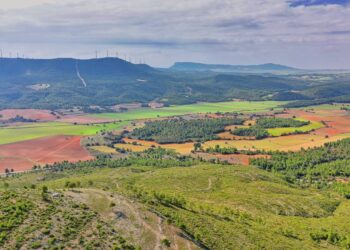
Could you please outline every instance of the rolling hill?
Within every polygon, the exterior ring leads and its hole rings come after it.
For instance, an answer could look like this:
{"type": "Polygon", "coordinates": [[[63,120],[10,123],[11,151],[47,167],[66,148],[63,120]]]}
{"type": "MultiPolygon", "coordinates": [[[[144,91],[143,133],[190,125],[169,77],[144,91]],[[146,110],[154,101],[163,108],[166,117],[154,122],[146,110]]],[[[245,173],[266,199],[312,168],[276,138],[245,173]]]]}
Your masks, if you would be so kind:
{"type": "Polygon", "coordinates": [[[273,64],[242,66],[223,65],[221,72],[210,71],[218,65],[206,65],[191,63],[177,63],[169,70],[156,69],[144,64],[133,64],[118,58],[106,58],[82,60],[69,58],[53,59],[38,59],[0,58],[0,108],[43,108],[47,109],[70,108],[78,106],[87,109],[92,105],[106,108],[118,104],[136,102],[146,104],[152,101],[157,101],[169,105],[178,105],[199,102],[212,102],[227,101],[237,98],[251,101],[262,100],[315,100],[339,96],[349,92],[349,82],[350,76],[346,74],[338,75],[317,74],[307,75],[281,75],[267,74],[267,71],[275,70],[281,72],[296,69],[285,66],[273,64]],[[224,72],[225,67],[230,70],[235,69],[246,71],[245,74],[234,72],[224,72]],[[341,90],[337,87],[341,86],[341,90]]]}
{"type": "Polygon", "coordinates": [[[51,79],[57,80],[58,79],[71,79],[77,77],[77,70],[83,75],[90,78],[97,78],[99,79],[104,78],[127,77],[141,77],[156,71],[147,65],[139,64],[132,64],[118,58],[104,58],[98,59],[80,60],[71,58],[51,59],[24,59],[0,58],[0,79],[4,80],[9,79],[17,82],[18,80],[36,81],[40,80],[47,81],[51,79]]]}

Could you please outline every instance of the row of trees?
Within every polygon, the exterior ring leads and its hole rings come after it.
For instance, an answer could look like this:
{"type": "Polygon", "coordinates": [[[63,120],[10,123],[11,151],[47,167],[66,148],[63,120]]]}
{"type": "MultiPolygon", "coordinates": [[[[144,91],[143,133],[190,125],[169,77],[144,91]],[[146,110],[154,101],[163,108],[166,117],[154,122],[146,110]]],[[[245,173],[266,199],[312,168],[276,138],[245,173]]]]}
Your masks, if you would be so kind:
{"type": "Polygon", "coordinates": [[[265,118],[261,118],[257,120],[256,125],[257,126],[261,128],[272,128],[297,127],[301,127],[310,124],[310,122],[308,121],[303,121],[297,120],[290,118],[282,118],[269,117],[265,118]]]}

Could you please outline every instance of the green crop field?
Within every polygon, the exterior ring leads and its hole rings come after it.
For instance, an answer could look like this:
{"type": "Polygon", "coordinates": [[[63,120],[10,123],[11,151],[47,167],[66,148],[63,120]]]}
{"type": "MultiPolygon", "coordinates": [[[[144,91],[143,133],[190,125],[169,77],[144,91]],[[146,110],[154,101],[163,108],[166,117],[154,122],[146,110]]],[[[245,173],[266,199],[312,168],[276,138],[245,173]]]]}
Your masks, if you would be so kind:
{"type": "Polygon", "coordinates": [[[80,135],[82,136],[93,135],[102,130],[107,130],[118,129],[127,124],[127,122],[111,123],[105,124],[83,125],[74,125],[69,123],[51,122],[45,123],[34,123],[27,125],[16,126],[8,127],[0,127],[0,144],[5,144],[28,140],[40,138],[49,136],[62,135],[80,135]]]}
{"type": "Polygon", "coordinates": [[[126,120],[145,119],[152,118],[173,116],[194,113],[202,113],[229,112],[245,112],[243,113],[262,112],[267,111],[271,109],[277,109],[279,105],[285,104],[286,102],[267,101],[263,102],[249,102],[244,101],[240,102],[231,102],[209,103],[201,103],[189,105],[174,106],[155,109],[145,108],[133,110],[128,112],[120,113],[106,113],[93,115],[89,115],[92,117],[113,119],[120,120],[126,120]]]}
{"type": "MultiPolygon", "coordinates": [[[[297,131],[304,132],[309,132],[313,130],[319,129],[325,126],[320,122],[311,121],[310,124],[300,127],[292,127],[280,128],[276,128],[268,129],[268,132],[270,135],[275,137],[287,134],[291,134],[297,132],[297,131]]],[[[296,119],[302,121],[307,121],[304,119],[296,119]]]]}
{"type": "MultiPolygon", "coordinates": [[[[350,201],[332,192],[313,189],[302,189],[287,183],[273,174],[251,167],[202,164],[191,167],[179,167],[163,168],[134,166],[125,168],[92,170],[86,169],[82,171],[73,170],[56,174],[32,173],[0,182],[0,192],[2,182],[6,182],[9,190],[21,190],[28,183],[35,183],[38,189],[45,185],[51,190],[61,192],[68,183],[79,183],[81,192],[85,192],[85,188],[97,190],[108,190],[113,193],[119,193],[145,204],[145,206],[165,216],[167,221],[183,229],[210,249],[317,249],[322,247],[329,249],[340,249],[349,247],[350,228],[348,219],[350,215],[350,201]],[[40,181],[40,176],[44,176],[48,180],[40,181]],[[178,205],[167,205],[168,201],[178,205]]],[[[8,235],[9,239],[16,235],[17,229],[13,229],[14,233],[8,235]]]]}

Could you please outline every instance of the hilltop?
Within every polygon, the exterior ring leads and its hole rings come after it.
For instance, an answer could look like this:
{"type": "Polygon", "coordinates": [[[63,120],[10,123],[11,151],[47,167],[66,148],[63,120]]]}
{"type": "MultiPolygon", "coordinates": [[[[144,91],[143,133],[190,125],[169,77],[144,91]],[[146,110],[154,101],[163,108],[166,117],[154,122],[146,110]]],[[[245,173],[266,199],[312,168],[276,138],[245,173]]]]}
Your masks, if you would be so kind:
{"type": "Polygon", "coordinates": [[[100,79],[126,77],[141,77],[151,73],[155,73],[157,71],[146,64],[133,64],[118,58],[111,58],[89,59],[86,60],[69,58],[47,59],[33,59],[11,58],[0,58],[0,80],[11,80],[17,82],[26,80],[35,82],[40,80],[42,81],[71,79],[76,77],[78,72],[82,75],[92,79],[96,78],[100,79]]]}

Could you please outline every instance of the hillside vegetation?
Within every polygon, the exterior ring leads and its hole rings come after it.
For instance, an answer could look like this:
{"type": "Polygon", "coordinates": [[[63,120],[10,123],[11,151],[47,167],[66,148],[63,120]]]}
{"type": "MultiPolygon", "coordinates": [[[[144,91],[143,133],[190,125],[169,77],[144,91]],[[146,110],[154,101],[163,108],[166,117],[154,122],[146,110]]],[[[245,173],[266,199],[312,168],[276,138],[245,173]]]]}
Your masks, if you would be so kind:
{"type": "MultiPolygon", "coordinates": [[[[91,193],[100,194],[108,191],[114,197],[113,208],[120,211],[120,201],[133,199],[134,203],[128,203],[130,207],[140,206],[151,210],[162,217],[160,227],[166,227],[170,224],[176,226],[200,248],[209,249],[235,249],[239,248],[260,249],[302,248],[313,249],[325,248],[342,249],[350,249],[350,230],[348,218],[350,209],[350,202],[334,187],[319,189],[312,187],[302,188],[279,177],[272,173],[252,167],[233,165],[211,164],[177,156],[165,150],[152,149],[149,151],[127,159],[113,160],[106,158],[100,158],[94,161],[71,164],[66,163],[53,165],[50,170],[16,176],[11,178],[1,178],[0,191],[7,194],[14,193],[17,198],[8,200],[4,203],[19,201],[22,213],[6,232],[1,244],[6,247],[12,246],[16,243],[33,248],[37,246],[49,246],[51,237],[61,245],[81,248],[86,244],[99,244],[100,249],[109,249],[109,245],[101,244],[129,245],[123,240],[128,234],[128,227],[120,225],[125,219],[106,221],[99,215],[111,206],[108,196],[96,204],[85,198],[91,193]],[[22,240],[17,238],[29,225],[32,230],[22,240]],[[100,227],[85,227],[98,222],[103,226],[103,234],[100,227]],[[90,235],[90,238],[77,241],[82,235],[90,235]],[[60,198],[52,198],[55,192],[63,194],[60,198]],[[63,238],[67,229],[71,233],[69,238],[63,238]],[[111,232],[112,228],[119,228],[116,234],[111,232]],[[89,228],[99,230],[88,234],[89,228]],[[101,241],[95,238],[102,233],[101,241]],[[49,218],[38,214],[48,214],[49,218]],[[85,216],[80,218],[83,209],[85,216]],[[33,187],[28,187],[28,183],[32,183],[33,187]],[[36,238],[32,235],[42,235],[36,238]]],[[[170,244],[170,248],[176,248],[177,240],[168,235],[165,242],[158,238],[159,242],[170,244]]],[[[336,147],[336,152],[344,152],[344,141],[336,147]]],[[[1,217],[1,223],[6,223],[7,217],[1,217]]]]}
{"type": "MultiPolygon", "coordinates": [[[[284,174],[289,181],[313,184],[317,186],[327,185],[331,177],[350,177],[350,169],[348,163],[350,159],[350,139],[345,139],[340,141],[325,144],[324,146],[306,150],[303,150],[299,152],[290,152],[286,153],[280,152],[276,152],[272,153],[272,157],[269,159],[252,159],[251,163],[258,166],[263,169],[270,171],[284,174]]],[[[346,196],[350,197],[350,193],[349,192],[346,196]]]]}
{"type": "MultiPolygon", "coordinates": [[[[118,58],[106,58],[83,60],[67,58],[63,59],[38,59],[0,58],[0,86],[2,90],[0,94],[0,108],[44,108],[48,109],[69,108],[79,106],[88,109],[90,105],[97,105],[107,109],[115,104],[138,102],[146,105],[152,101],[158,101],[167,105],[172,104],[187,104],[199,102],[209,102],[228,101],[234,98],[254,101],[261,100],[276,100],[280,101],[305,100],[301,103],[307,103],[307,101],[329,102],[331,98],[336,99],[345,94],[350,93],[348,82],[350,77],[346,74],[340,75],[328,75],[326,82],[319,80],[318,75],[311,77],[301,77],[292,75],[250,74],[219,72],[179,72],[172,70],[159,70],[143,64],[133,64],[118,58]]],[[[276,65],[267,64],[260,66],[252,66],[254,72],[255,68],[270,69],[280,71],[291,69],[276,65]]],[[[301,105],[295,102],[294,106],[301,105]]]]}

